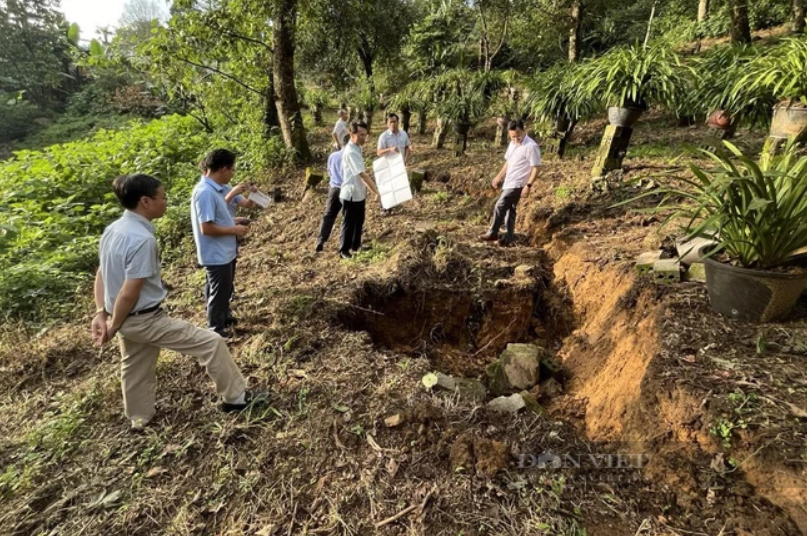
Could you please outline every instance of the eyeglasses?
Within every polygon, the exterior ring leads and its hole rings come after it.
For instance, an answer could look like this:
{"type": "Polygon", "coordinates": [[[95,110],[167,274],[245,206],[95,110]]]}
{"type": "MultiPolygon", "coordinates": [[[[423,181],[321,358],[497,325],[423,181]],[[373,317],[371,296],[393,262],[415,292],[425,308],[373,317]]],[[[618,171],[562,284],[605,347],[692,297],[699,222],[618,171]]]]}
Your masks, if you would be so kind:
{"type": "Polygon", "coordinates": [[[164,194],[160,197],[152,196],[148,196],[149,198],[157,200],[163,200],[167,202],[168,200],[168,196],[167,194],[164,194]]]}

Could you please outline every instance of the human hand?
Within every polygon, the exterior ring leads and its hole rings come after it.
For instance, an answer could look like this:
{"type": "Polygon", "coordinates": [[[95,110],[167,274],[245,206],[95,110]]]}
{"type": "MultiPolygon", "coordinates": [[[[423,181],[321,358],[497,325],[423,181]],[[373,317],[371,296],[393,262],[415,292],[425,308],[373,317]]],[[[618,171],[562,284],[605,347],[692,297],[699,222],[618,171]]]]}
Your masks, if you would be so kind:
{"type": "Polygon", "coordinates": [[[241,226],[245,226],[249,225],[252,221],[248,218],[244,217],[235,217],[234,220],[236,224],[241,226]]]}
{"type": "Polygon", "coordinates": [[[107,324],[106,315],[101,315],[99,312],[93,319],[91,325],[91,333],[93,342],[99,346],[101,346],[109,339],[107,335],[107,324]]]}
{"type": "Polygon", "coordinates": [[[523,190],[522,188],[522,192],[521,196],[523,197],[528,197],[531,191],[531,185],[528,184],[524,186],[523,190]]]}
{"type": "Polygon", "coordinates": [[[501,185],[502,181],[503,180],[499,177],[495,177],[492,182],[492,186],[495,188],[497,188],[501,185]]]}
{"type": "Polygon", "coordinates": [[[398,147],[396,146],[394,146],[389,149],[392,153],[396,153],[399,152],[398,147]]]}
{"type": "Polygon", "coordinates": [[[239,195],[244,193],[248,188],[248,187],[247,183],[242,182],[232,188],[233,195],[234,194],[239,195]]]}
{"type": "Polygon", "coordinates": [[[236,225],[231,229],[233,229],[233,233],[237,236],[242,237],[246,234],[247,230],[247,227],[243,225],[236,225]]]}

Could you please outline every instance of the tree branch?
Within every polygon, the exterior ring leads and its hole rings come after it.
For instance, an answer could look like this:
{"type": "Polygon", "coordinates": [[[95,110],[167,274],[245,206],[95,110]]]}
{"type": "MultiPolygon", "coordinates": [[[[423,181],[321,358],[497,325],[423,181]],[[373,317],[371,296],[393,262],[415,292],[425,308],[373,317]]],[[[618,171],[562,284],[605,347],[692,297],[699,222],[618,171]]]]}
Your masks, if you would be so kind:
{"type": "Polygon", "coordinates": [[[216,73],[236,83],[246,89],[256,94],[263,96],[265,93],[252,87],[241,81],[232,75],[213,67],[197,63],[182,57],[177,58],[187,64],[194,66],[216,73]]]}

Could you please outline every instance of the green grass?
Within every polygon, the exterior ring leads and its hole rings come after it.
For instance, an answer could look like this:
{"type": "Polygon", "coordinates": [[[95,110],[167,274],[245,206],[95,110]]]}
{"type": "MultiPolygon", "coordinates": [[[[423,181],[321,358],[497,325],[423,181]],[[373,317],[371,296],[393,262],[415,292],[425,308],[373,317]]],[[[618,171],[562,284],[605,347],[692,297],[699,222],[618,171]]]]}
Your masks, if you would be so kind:
{"type": "Polygon", "coordinates": [[[361,264],[373,264],[383,262],[388,258],[390,250],[389,247],[382,245],[375,241],[373,241],[369,249],[359,251],[353,254],[352,258],[346,262],[361,264]]]}

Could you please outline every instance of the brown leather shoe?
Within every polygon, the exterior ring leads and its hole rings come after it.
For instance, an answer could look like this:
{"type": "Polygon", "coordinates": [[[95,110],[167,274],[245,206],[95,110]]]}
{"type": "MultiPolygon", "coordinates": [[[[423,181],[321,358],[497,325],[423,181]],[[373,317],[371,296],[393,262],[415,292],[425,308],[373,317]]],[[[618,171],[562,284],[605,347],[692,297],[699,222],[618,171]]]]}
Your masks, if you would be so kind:
{"type": "Polygon", "coordinates": [[[488,233],[486,233],[481,235],[477,238],[481,241],[483,241],[490,242],[498,240],[498,236],[496,235],[492,235],[488,233]]]}

